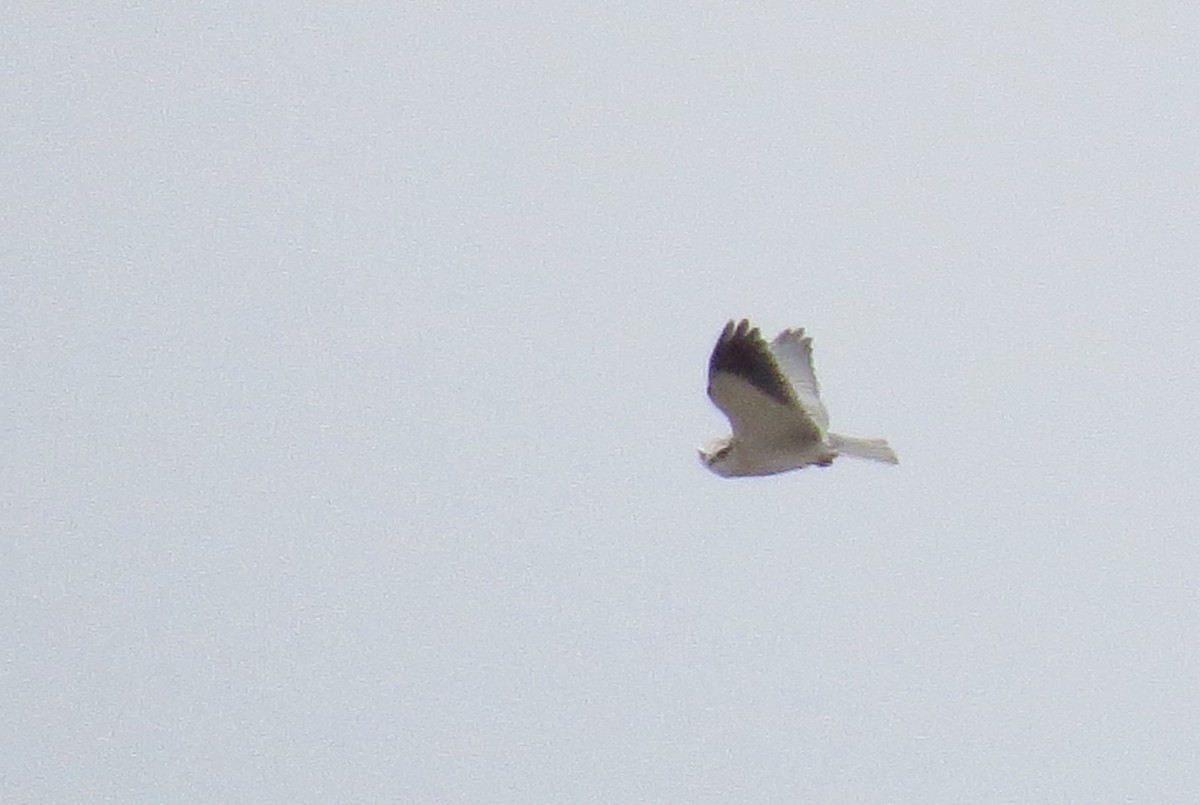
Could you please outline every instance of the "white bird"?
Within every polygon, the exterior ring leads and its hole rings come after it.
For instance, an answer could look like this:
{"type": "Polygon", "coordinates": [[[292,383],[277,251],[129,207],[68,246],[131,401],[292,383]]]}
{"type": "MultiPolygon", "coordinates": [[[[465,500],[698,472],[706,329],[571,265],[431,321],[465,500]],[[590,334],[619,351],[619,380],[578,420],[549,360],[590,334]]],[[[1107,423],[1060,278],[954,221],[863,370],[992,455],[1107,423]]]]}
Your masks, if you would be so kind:
{"type": "Polygon", "coordinates": [[[828,432],[828,414],[821,400],[812,362],[811,339],[799,328],[785,330],[768,346],[757,328],[744,319],[727,323],[713,350],[709,365],[708,396],[730,421],[732,434],[699,451],[701,462],[713,472],[724,477],[770,475],[814,465],[829,466],[839,454],[897,465],[898,458],[885,440],[848,437],[828,432]]]}

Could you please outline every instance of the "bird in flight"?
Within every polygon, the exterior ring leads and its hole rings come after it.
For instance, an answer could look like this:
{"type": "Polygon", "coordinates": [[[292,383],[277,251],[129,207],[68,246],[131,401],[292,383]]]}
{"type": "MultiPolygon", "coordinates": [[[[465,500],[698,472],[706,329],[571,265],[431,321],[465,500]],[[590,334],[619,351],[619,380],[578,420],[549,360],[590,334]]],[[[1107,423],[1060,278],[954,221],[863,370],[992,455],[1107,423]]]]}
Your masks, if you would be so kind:
{"type": "Polygon", "coordinates": [[[836,457],[844,455],[891,464],[899,462],[886,440],[850,437],[828,432],[828,414],[821,400],[812,362],[811,340],[801,328],[784,330],[768,345],[757,328],[744,319],[727,323],[716,343],[709,361],[708,396],[730,421],[732,434],[699,451],[701,462],[713,472],[724,477],[770,475],[814,465],[829,466],[836,457]]]}

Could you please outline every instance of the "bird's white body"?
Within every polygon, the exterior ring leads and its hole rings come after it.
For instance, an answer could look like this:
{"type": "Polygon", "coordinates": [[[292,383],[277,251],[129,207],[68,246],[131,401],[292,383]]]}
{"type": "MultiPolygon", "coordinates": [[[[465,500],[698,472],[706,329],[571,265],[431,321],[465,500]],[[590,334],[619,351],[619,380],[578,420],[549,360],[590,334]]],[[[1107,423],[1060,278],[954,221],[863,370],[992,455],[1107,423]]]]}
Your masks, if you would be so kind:
{"type": "Polygon", "coordinates": [[[727,324],[710,357],[708,394],[730,420],[733,433],[700,451],[701,461],[713,472],[724,477],[770,475],[814,465],[828,466],[841,454],[892,464],[899,461],[885,440],[848,437],[828,432],[828,414],[822,402],[812,363],[811,341],[800,328],[785,330],[768,346],[757,329],[744,320],[727,324]]]}
{"type": "Polygon", "coordinates": [[[776,474],[813,465],[828,465],[836,455],[823,443],[819,443],[806,450],[790,448],[745,450],[744,445],[734,445],[732,436],[713,444],[709,450],[700,450],[702,462],[713,472],[723,477],[758,476],[776,474]]]}

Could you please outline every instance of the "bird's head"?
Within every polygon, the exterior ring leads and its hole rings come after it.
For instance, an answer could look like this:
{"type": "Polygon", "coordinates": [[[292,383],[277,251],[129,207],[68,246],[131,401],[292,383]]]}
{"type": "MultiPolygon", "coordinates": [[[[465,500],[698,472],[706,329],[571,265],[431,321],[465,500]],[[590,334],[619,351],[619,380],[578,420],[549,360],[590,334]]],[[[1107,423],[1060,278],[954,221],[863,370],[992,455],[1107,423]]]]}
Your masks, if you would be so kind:
{"type": "Polygon", "coordinates": [[[703,465],[716,474],[723,476],[729,476],[728,468],[726,462],[730,455],[732,447],[732,439],[727,437],[713,442],[698,450],[699,458],[703,465]]]}

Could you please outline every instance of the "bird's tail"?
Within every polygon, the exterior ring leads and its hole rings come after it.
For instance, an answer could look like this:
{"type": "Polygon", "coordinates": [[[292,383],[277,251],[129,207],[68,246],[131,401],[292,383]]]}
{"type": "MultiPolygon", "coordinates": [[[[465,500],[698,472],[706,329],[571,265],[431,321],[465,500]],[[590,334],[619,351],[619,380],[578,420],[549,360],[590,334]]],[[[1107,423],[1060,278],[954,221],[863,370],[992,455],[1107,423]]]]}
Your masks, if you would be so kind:
{"type": "Polygon", "coordinates": [[[898,458],[885,439],[869,438],[858,438],[829,433],[828,438],[829,445],[840,454],[894,465],[898,463],[898,458]]]}

